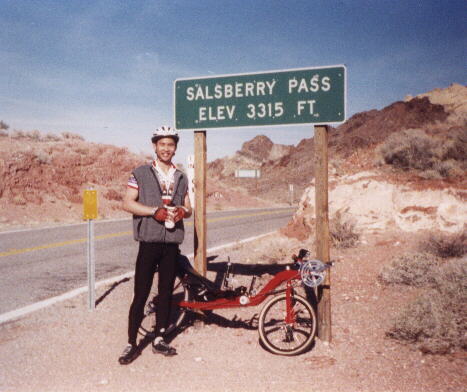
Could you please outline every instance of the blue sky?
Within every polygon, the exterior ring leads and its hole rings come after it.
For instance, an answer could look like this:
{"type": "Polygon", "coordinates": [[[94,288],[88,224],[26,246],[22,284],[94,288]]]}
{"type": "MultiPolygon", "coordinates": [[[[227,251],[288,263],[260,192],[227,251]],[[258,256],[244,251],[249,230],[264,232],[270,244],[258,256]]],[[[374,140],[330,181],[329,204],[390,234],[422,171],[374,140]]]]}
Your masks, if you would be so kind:
{"type": "MultiPolygon", "coordinates": [[[[435,1],[427,0],[256,1],[226,1],[218,0],[176,1],[58,0],[54,1],[0,0],[0,118],[15,129],[57,132],[69,131],[81,134],[88,140],[126,146],[135,151],[151,152],[150,135],[156,125],[173,123],[173,83],[174,79],[344,64],[347,68],[347,117],[358,112],[382,108],[408,94],[414,95],[455,83],[466,84],[466,28],[467,2],[460,0],[435,1]]],[[[208,160],[232,154],[246,141],[258,134],[265,134],[276,143],[297,144],[301,139],[312,136],[312,126],[207,130],[208,160]]],[[[185,156],[192,151],[193,132],[184,130],[176,161],[184,163],[185,156]]]]}

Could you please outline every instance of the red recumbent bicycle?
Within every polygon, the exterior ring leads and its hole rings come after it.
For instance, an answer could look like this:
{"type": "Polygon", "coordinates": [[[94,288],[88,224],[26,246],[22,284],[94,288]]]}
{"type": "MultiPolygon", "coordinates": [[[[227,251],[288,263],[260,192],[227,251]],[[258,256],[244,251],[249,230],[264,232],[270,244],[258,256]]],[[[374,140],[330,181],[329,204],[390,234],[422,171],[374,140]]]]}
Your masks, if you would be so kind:
{"type": "MultiPolygon", "coordinates": [[[[301,249],[298,256],[293,256],[293,263],[285,265],[283,270],[274,275],[272,279],[257,293],[253,289],[255,278],[253,276],[249,291],[243,286],[235,288],[230,287],[231,263],[229,262],[223,281],[222,288],[218,288],[213,282],[197,273],[187,261],[181,262],[179,276],[174,288],[174,298],[171,315],[171,324],[165,333],[170,334],[181,326],[188,312],[193,311],[208,311],[220,309],[257,306],[265,301],[267,297],[271,297],[265,304],[260,312],[258,329],[260,339],[264,346],[273,353],[288,356],[301,354],[309,348],[315,337],[317,321],[315,312],[312,306],[306,298],[296,293],[294,289],[302,284],[313,288],[319,286],[324,280],[326,269],[330,267],[332,263],[324,263],[318,260],[307,260],[309,253],[306,249],[301,249]]],[[[154,312],[157,300],[157,296],[147,304],[145,317],[146,321],[154,312]]],[[[141,328],[144,335],[151,335],[154,324],[147,325],[147,320],[141,328]]]]}

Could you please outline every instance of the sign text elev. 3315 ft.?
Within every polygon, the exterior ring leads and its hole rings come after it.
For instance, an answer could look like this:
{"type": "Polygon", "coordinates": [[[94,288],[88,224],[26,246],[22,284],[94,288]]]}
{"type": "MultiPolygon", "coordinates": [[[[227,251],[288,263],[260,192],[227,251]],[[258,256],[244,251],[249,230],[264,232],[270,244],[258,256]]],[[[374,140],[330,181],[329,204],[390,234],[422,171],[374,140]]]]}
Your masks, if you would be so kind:
{"type": "Polygon", "coordinates": [[[226,75],[193,79],[179,79],[175,81],[174,89],[175,109],[175,128],[180,129],[205,129],[210,128],[298,124],[322,124],[339,123],[345,121],[346,69],[343,65],[326,67],[277,71],[249,74],[226,75]]]}

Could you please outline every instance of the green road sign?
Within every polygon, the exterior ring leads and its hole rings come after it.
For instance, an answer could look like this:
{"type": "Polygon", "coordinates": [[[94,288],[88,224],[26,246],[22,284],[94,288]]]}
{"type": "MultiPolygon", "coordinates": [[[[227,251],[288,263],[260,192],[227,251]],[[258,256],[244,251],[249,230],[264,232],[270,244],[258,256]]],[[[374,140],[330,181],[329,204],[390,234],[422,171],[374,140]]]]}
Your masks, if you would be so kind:
{"type": "Polygon", "coordinates": [[[179,79],[174,82],[175,118],[175,128],[180,129],[205,129],[210,128],[279,125],[288,124],[292,125],[309,123],[318,124],[340,123],[345,121],[346,93],[346,69],[344,65],[326,67],[265,72],[264,73],[228,75],[191,79],[179,79]]]}

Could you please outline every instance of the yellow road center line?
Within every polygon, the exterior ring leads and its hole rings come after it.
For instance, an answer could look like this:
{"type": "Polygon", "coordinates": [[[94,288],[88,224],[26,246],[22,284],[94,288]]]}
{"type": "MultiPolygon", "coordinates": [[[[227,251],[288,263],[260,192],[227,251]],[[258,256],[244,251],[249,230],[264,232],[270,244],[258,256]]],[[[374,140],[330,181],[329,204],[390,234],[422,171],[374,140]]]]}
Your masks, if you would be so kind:
{"type": "MultiPolygon", "coordinates": [[[[0,252],[0,257],[5,257],[40,250],[55,248],[70,245],[78,244],[87,242],[87,238],[81,238],[77,239],[41,245],[33,247],[18,249],[11,249],[4,252],[0,252]]],[[[247,217],[266,215],[276,214],[286,212],[290,210],[286,209],[285,210],[273,211],[266,211],[254,213],[243,214],[214,218],[207,219],[207,222],[215,222],[232,219],[239,219],[247,217]]],[[[95,236],[95,240],[101,240],[123,236],[132,235],[132,231],[124,231],[122,232],[112,233],[95,236]]],[[[185,226],[193,226],[193,221],[185,222],[185,226]]]]}

